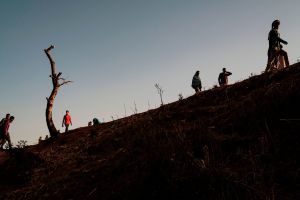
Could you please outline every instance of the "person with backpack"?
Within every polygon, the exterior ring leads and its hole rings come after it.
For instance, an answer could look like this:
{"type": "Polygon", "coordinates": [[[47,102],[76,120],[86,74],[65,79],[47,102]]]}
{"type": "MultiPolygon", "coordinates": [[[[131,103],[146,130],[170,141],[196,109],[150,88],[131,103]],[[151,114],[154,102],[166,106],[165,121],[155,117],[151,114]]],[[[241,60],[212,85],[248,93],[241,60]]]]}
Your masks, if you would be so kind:
{"type": "Polygon", "coordinates": [[[268,55],[268,60],[267,64],[266,71],[269,71],[271,68],[271,62],[274,58],[276,56],[283,56],[284,58],[285,64],[287,68],[289,65],[289,61],[288,57],[287,52],[282,49],[282,47],[281,43],[282,43],[286,45],[288,44],[288,42],[280,38],[280,35],[278,31],[280,23],[280,21],[278,20],[274,20],[271,25],[272,27],[269,33],[268,38],[269,42],[268,55]]]}
{"type": "Polygon", "coordinates": [[[10,150],[12,147],[11,141],[10,139],[10,135],[8,131],[11,123],[14,121],[14,116],[10,116],[10,114],[7,114],[5,119],[2,119],[0,123],[0,149],[3,149],[3,146],[6,142],[7,140],[9,147],[10,150]]]}
{"type": "Polygon", "coordinates": [[[200,72],[198,71],[197,70],[193,77],[192,81],[192,85],[191,85],[192,87],[195,91],[195,93],[200,92],[202,88],[201,80],[199,76],[200,72]]]}
{"type": "Polygon", "coordinates": [[[72,122],[71,117],[68,110],[66,110],[66,114],[64,115],[62,123],[62,127],[66,126],[65,127],[65,133],[68,132],[68,129],[71,124],[72,126],[72,122]]]}
{"type": "Polygon", "coordinates": [[[219,74],[218,81],[220,86],[224,86],[228,85],[228,76],[232,75],[232,73],[227,71],[226,72],[226,68],[223,68],[221,73],[219,74]]]}

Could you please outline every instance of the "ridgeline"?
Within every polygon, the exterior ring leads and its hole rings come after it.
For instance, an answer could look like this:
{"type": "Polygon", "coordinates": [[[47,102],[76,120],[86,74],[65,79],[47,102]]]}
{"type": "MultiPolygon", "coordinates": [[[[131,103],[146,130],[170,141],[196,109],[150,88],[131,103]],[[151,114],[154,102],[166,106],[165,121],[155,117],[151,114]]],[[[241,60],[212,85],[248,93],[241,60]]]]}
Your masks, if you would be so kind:
{"type": "Polygon", "coordinates": [[[100,199],[104,200],[123,199],[200,199],[230,200],[239,199],[248,200],[300,199],[300,62],[281,71],[254,76],[241,82],[221,88],[215,88],[149,111],[92,127],[83,127],[44,141],[37,145],[0,152],[0,199],[100,199]]]}

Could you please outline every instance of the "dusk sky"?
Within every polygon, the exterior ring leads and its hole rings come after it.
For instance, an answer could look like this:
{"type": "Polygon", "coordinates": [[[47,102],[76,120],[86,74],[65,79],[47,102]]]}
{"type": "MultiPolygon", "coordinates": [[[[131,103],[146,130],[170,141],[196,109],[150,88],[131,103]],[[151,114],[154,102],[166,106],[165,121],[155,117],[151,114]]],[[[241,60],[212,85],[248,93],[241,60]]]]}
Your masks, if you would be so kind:
{"type": "Polygon", "coordinates": [[[176,102],[180,93],[186,98],[194,94],[191,84],[192,77],[196,70],[200,70],[200,77],[205,90],[212,88],[217,82],[217,77],[223,67],[234,74],[229,79],[230,84],[246,79],[252,74],[260,74],[266,67],[268,43],[267,37],[274,19],[279,19],[281,23],[279,31],[282,38],[288,41],[288,45],[283,47],[288,53],[291,65],[300,59],[300,25],[300,0],[225,0],[79,0],[1,0],[0,5],[1,42],[0,53],[0,89],[1,93],[0,110],[1,118],[10,113],[15,116],[15,121],[11,124],[10,131],[12,141],[15,145],[20,140],[26,140],[30,144],[37,143],[39,136],[45,137],[48,133],[45,116],[46,100],[52,89],[52,83],[50,77],[50,64],[43,50],[52,44],[56,46],[51,52],[56,64],[57,72],[62,72],[62,77],[75,82],[61,87],[54,104],[54,121],[57,129],[63,130],[61,124],[65,110],[69,109],[73,122],[71,129],[85,126],[95,117],[106,122],[122,117],[132,115],[135,103],[139,113],[156,108],[160,105],[160,100],[154,84],[158,83],[164,89],[163,98],[164,103],[176,102]]]}

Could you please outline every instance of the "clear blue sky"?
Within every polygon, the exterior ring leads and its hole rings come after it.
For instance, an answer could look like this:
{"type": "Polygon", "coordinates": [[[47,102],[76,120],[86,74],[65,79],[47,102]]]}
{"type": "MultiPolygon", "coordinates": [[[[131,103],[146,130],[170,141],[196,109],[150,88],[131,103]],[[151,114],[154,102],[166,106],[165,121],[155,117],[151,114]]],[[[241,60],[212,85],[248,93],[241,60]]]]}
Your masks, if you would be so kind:
{"type": "Polygon", "coordinates": [[[111,116],[118,118],[124,117],[126,107],[126,116],[131,115],[135,102],[139,112],[158,107],[161,101],[153,84],[159,83],[164,90],[163,99],[165,103],[177,101],[179,92],[185,97],[192,95],[191,80],[196,70],[200,70],[200,77],[206,90],[217,83],[217,77],[223,66],[234,74],[230,77],[230,83],[245,79],[252,73],[260,74],[266,66],[268,42],[267,35],[274,19],[281,19],[280,31],[282,37],[290,43],[284,48],[289,52],[290,63],[294,63],[300,56],[300,42],[299,38],[300,28],[300,0],[225,0],[80,0],[1,0],[0,5],[1,42],[0,53],[0,87],[1,93],[0,116],[4,117],[8,112],[17,117],[10,130],[12,140],[15,144],[20,140],[26,140],[31,144],[36,143],[39,136],[45,137],[48,133],[45,118],[46,99],[50,94],[52,87],[50,77],[50,66],[47,58],[42,50],[52,44],[56,45],[52,53],[57,65],[57,71],[62,72],[64,77],[75,82],[61,88],[55,101],[53,118],[57,128],[62,130],[61,123],[65,110],[69,109],[73,119],[72,129],[85,126],[94,117],[107,121],[111,121],[111,116]]]}

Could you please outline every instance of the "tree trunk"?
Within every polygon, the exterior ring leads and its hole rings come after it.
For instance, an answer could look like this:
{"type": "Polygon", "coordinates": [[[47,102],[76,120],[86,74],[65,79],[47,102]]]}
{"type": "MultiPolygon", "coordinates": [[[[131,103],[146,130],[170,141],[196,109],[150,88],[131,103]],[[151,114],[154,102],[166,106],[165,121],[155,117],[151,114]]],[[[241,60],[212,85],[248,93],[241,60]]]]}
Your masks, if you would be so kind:
{"type": "Polygon", "coordinates": [[[58,135],[58,132],[53,122],[52,116],[52,112],[53,108],[54,100],[57,94],[60,87],[61,86],[64,84],[71,82],[72,81],[66,81],[65,79],[61,78],[60,77],[62,73],[60,71],[57,75],[56,72],[56,68],[55,63],[52,58],[50,54],[50,52],[54,47],[52,44],[49,48],[45,49],[44,50],[50,62],[51,68],[51,74],[50,76],[52,80],[53,88],[49,98],[47,98],[46,117],[47,126],[50,134],[50,137],[54,137],[58,135]],[[58,81],[60,80],[64,81],[61,83],[58,81]]]}
{"type": "Polygon", "coordinates": [[[50,99],[47,99],[46,116],[46,120],[48,129],[51,137],[54,137],[58,135],[58,132],[53,122],[52,116],[52,112],[53,108],[54,100],[56,96],[59,89],[59,87],[54,87],[49,98],[50,99]]]}

